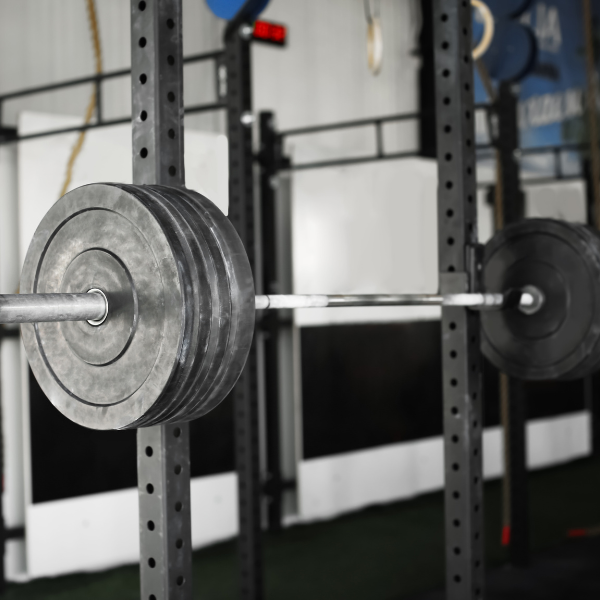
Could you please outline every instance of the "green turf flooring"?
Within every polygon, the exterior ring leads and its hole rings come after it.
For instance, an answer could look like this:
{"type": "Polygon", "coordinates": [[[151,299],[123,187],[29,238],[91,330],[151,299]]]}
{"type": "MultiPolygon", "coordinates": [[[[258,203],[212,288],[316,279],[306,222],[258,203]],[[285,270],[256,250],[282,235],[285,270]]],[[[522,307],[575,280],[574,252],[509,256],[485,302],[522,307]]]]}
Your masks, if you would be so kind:
{"type": "MultiPolygon", "coordinates": [[[[443,562],[443,508],[441,492],[422,496],[413,500],[372,508],[331,521],[293,527],[280,534],[267,534],[265,538],[266,600],[400,600],[403,596],[441,587],[444,579],[443,562]]],[[[568,528],[600,525],[600,459],[585,459],[554,468],[532,473],[530,479],[531,537],[533,552],[557,546],[565,541],[565,533],[568,528]]],[[[138,567],[130,566],[99,573],[75,575],[10,586],[4,597],[8,600],[38,599],[53,600],[139,600],[138,567]]],[[[194,553],[194,598],[205,600],[233,600],[237,598],[235,542],[225,542],[194,553]]],[[[501,564],[505,559],[505,551],[500,545],[501,515],[501,487],[498,480],[485,485],[486,550],[488,566],[501,564]]]]}

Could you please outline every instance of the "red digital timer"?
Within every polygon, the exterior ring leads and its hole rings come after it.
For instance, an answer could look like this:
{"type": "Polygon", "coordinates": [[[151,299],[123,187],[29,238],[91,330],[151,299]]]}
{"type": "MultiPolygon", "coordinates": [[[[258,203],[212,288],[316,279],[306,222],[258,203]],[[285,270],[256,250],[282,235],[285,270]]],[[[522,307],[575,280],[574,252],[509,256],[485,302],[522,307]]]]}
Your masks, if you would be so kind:
{"type": "Polygon", "coordinates": [[[285,26],[280,24],[257,20],[254,24],[253,37],[254,40],[265,42],[282,46],[286,44],[287,29],[285,26]]]}

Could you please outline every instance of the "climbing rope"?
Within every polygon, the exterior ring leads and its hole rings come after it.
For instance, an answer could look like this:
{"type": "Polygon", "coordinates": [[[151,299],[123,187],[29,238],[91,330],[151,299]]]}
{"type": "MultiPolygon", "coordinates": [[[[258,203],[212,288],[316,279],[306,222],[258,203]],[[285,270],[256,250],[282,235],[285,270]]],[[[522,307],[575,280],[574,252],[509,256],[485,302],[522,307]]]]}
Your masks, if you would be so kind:
{"type": "MultiPolygon", "coordinates": [[[[102,58],[98,24],[95,0],[86,0],[88,18],[94,54],[96,74],[102,74],[102,58]]],[[[63,196],[67,191],[72,179],[74,164],[82,148],[85,139],[86,131],[84,130],[79,133],[77,140],[72,149],[67,165],[64,183],[59,196],[63,196]]],[[[96,108],[96,89],[99,83],[96,83],[86,110],[84,121],[84,126],[90,123],[96,108]]]]}
{"type": "Polygon", "coordinates": [[[365,15],[367,22],[367,55],[369,68],[374,75],[378,75],[381,70],[383,55],[383,38],[380,15],[380,7],[379,0],[374,0],[373,6],[370,0],[364,0],[365,15]]]}

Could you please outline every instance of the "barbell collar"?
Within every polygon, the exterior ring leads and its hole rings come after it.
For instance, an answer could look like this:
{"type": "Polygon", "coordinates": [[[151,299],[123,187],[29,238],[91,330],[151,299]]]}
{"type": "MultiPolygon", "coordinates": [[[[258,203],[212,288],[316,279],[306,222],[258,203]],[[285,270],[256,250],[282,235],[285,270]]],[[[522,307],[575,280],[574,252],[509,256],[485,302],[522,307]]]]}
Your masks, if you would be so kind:
{"type": "MultiPolygon", "coordinates": [[[[540,309],[544,298],[536,297],[535,288],[528,287],[527,291],[502,294],[468,293],[442,295],[430,294],[366,295],[257,295],[255,301],[256,310],[338,307],[411,306],[430,306],[465,307],[477,310],[498,310],[503,308],[516,306],[526,314],[532,314],[540,309]]],[[[0,320],[1,324],[73,321],[86,321],[95,326],[102,324],[109,313],[108,301],[102,290],[92,289],[88,293],[74,294],[61,293],[53,294],[20,294],[0,295],[0,320]]]]}

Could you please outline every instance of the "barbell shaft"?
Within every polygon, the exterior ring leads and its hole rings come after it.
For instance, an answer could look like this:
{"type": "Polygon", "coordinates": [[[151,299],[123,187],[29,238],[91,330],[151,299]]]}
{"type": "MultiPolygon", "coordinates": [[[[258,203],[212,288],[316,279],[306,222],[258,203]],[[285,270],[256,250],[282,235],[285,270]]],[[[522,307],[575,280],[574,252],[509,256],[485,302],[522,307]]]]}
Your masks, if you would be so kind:
{"type": "MultiPolygon", "coordinates": [[[[256,309],[284,309],[336,307],[399,306],[461,306],[476,309],[501,309],[505,303],[505,296],[501,294],[464,293],[447,295],[421,294],[373,295],[262,295],[256,296],[256,309]]],[[[529,293],[521,294],[520,306],[530,306],[533,302],[533,298],[529,293]]]]}
{"type": "Polygon", "coordinates": [[[105,297],[99,293],[80,293],[76,294],[64,293],[54,294],[18,294],[0,295],[0,324],[19,323],[52,322],[67,321],[101,321],[106,314],[108,309],[105,297]]]}
{"type": "MultiPolygon", "coordinates": [[[[256,295],[256,310],[338,307],[410,306],[460,306],[480,310],[488,310],[501,309],[505,304],[506,296],[502,294],[464,293],[443,295],[430,294],[362,295],[256,295]]],[[[20,294],[0,295],[0,324],[72,321],[102,321],[109,309],[105,298],[100,292],[76,294],[20,294]]],[[[534,297],[530,294],[524,291],[520,296],[519,307],[533,306],[534,297]]]]}

